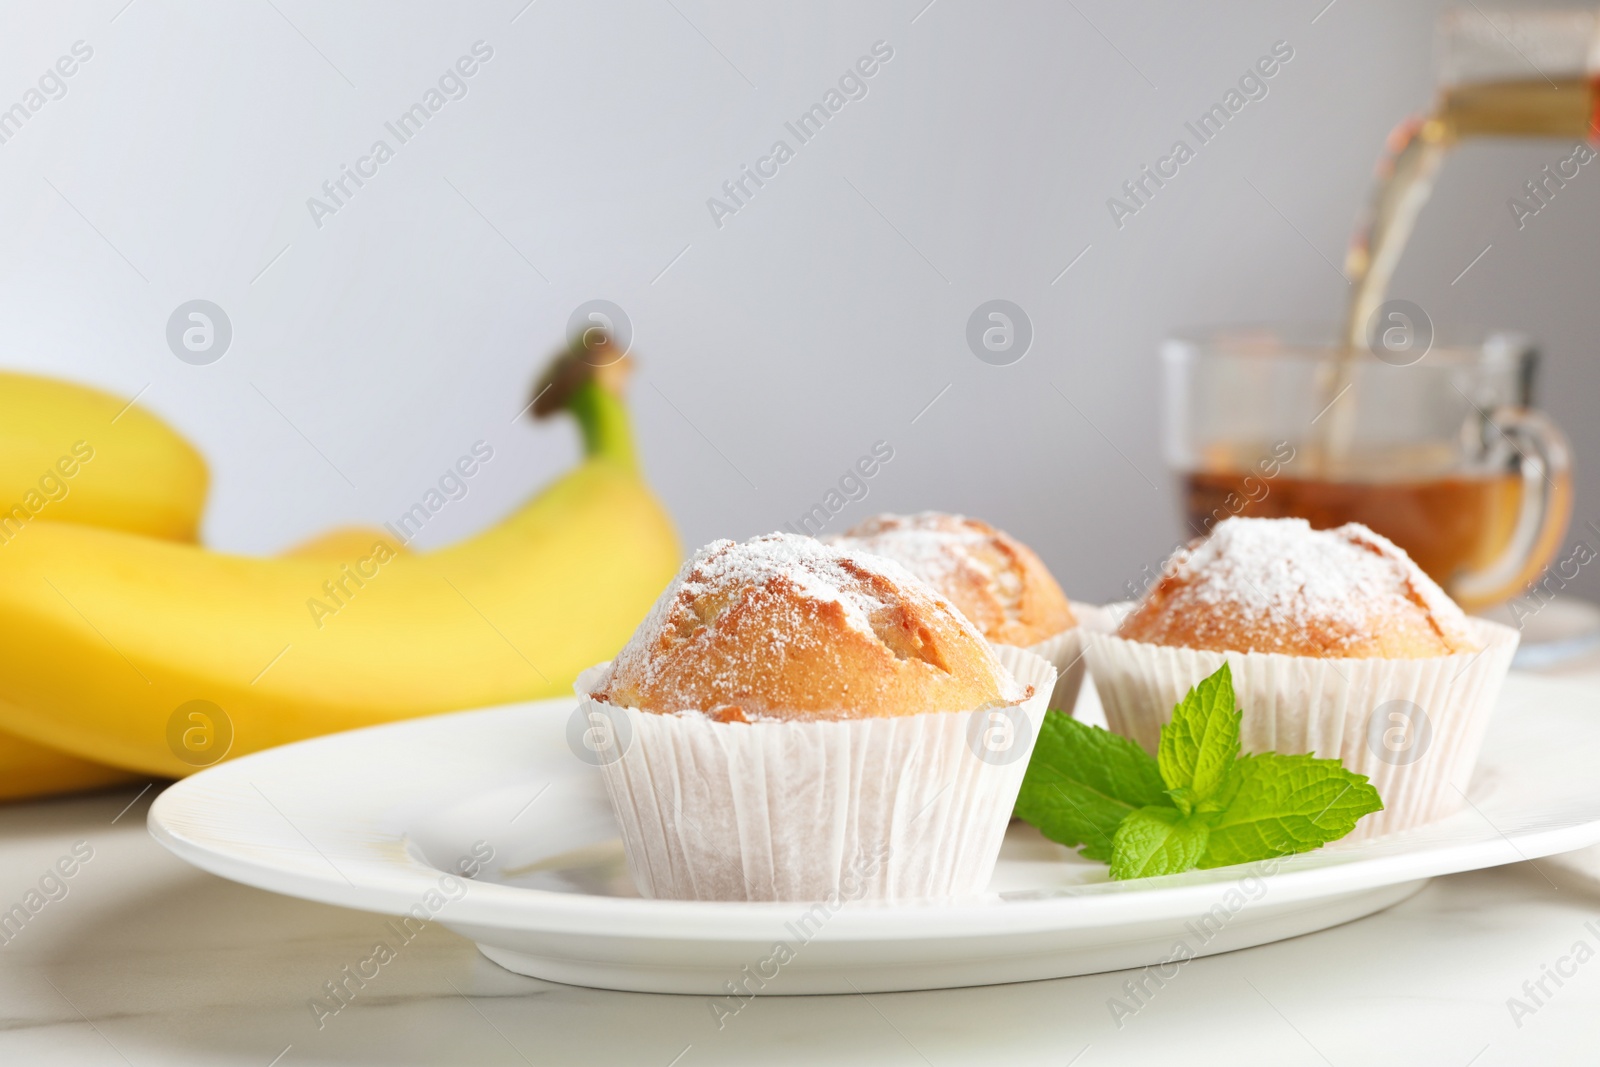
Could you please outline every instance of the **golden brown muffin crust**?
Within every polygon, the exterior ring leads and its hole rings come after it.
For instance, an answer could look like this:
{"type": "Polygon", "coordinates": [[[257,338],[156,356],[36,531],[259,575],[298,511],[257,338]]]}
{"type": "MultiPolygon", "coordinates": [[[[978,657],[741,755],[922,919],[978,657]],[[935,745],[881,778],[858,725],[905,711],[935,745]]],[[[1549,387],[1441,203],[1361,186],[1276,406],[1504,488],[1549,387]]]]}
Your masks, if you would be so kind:
{"type": "Polygon", "coordinates": [[[1218,651],[1251,651],[1315,657],[1380,658],[1423,658],[1476,650],[1464,612],[1395,545],[1361,524],[1351,523],[1332,530],[1316,531],[1303,519],[1230,518],[1218,524],[1208,538],[1192,543],[1169,560],[1162,579],[1119,627],[1118,636],[1149,643],[1218,651]]]}
{"type": "Polygon", "coordinates": [[[883,514],[866,520],[831,542],[894,559],[947,597],[993,642],[1022,647],[1033,645],[1078,624],[1065,595],[1040,558],[1029,547],[985,522],[956,514],[927,512],[906,516],[883,514]]]}
{"type": "Polygon", "coordinates": [[[944,598],[891,560],[825,545],[809,537],[773,534],[740,543],[720,539],[701,549],[689,560],[613,664],[594,698],[659,714],[698,710],[722,721],[883,717],[973,709],[1018,702],[1028,694],[999,662],[980,633],[944,598]]]}

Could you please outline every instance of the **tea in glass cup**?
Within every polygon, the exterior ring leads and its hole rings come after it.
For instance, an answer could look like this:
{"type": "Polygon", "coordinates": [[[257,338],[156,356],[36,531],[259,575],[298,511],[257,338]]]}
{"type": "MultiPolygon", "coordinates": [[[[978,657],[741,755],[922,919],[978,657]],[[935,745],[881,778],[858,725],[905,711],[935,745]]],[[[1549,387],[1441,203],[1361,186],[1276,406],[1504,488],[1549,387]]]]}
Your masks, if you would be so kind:
{"type": "Polygon", "coordinates": [[[1372,358],[1350,361],[1335,329],[1319,332],[1242,328],[1173,339],[1165,345],[1166,456],[1181,477],[1188,532],[1201,537],[1226,516],[1303,517],[1320,529],[1357,521],[1393,540],[1467,608],[1482,608],[1513,598],[1551,561],[1564,535],[1571,512],[1570,459],[1565,439],[1553,423],[1530,405],[1537,353],[1520,335],[1494,334],[1473,342],[1435,343],[1415,362],[1401,365],[1372,358]],[[1321,424],[1338,410],[1342,422],[1339,447],[1331,450],[1321,424]],[[1328,382],[1344,382],[1343,390],[1329,399],[1328,382]]]}

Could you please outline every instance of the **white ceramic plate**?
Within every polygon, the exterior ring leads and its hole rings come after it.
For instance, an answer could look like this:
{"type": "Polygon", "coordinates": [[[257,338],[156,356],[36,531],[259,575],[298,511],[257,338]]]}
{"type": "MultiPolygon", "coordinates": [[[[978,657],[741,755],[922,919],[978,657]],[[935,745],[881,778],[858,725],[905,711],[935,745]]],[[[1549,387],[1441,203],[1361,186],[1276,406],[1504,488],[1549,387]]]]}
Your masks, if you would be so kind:
{"type": "MultiPolygon", "coordinates": [[[[1291,857],[1261,882],[1234,868],[1111,884],[1102,865],[1083,861],[1024,826],[1013,825],[988,895],[968,902],[826,906],[773,903],[696,903],[639,899],[631,885],[598,771],[576,757],[567,740],[574,700],[557,700],[422,719],[314,739],[222,764],[170,787],[153,805],[148,822],[155,837],[180,857],[210,872],[257,887],[327,903],[441,923],[476,942],[487,957],[514,971],[560,982],[636,991],[725,994],[733,988],[771,994],[873,992],[1012,982],[1139,966],[1266,943],[1362,917],[1409,897],[1430,877],[1548,855],[1600,842],[1600,784],[1592,765],[1600,744],[1600,695],[1570,684],[1515,674],[1508,680],[1466,808],[1445,821],[1390,837],[1291,857]],[[471,881],[451,878],[464,864],[476,874],[471,881]]],[[[1088,685],[1078,714],[1093,721],[1100,710],[1088,685]]]]}

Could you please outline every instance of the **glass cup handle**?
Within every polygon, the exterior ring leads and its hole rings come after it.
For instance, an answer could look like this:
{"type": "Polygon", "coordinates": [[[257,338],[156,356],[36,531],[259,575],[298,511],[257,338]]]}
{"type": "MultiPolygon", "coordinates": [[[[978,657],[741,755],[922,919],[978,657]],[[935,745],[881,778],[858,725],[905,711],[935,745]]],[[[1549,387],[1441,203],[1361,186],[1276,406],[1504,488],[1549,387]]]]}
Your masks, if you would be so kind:
{"type": "Polygon", "coordinates": [[[1468,609],[1490,606],[1516,597],[1555,556],[1571,516],[1570,451],[1563,433],[1546,415],[1527,408],[1506,406],[1496,410],[1490,419],[1491,429],[1504,437],[1518,455],[1522,481],[1521,506],[1513,535],[1500,558],[1481,570],[1459,576],[1451,585],[1455,598],[1468,609]]]}

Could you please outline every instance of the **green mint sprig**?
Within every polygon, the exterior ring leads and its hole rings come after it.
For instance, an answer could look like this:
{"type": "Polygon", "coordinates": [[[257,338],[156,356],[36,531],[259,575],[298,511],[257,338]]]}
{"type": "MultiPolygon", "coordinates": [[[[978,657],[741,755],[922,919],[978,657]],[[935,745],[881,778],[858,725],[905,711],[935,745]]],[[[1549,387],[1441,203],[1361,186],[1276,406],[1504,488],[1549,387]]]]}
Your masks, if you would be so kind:
{"type": "Polygon", "coordinates": [[[1050,839],[1079,850],[1083,857],[1109,863],[1112,879],[1140,878],[1250,862],[1311,850],[1348,835],[1363,816],[1383,809],[1380,797],[1366,777],[1346,770],[1338,760],[1272,753],[1239,755],[1240,717],[1227,663],[1187,693],[1160,734],[1156,759],[1149,756],[1136,742],[1054,711],[1047,713],[1020,792],[1015,812],[1050,839]]]}

